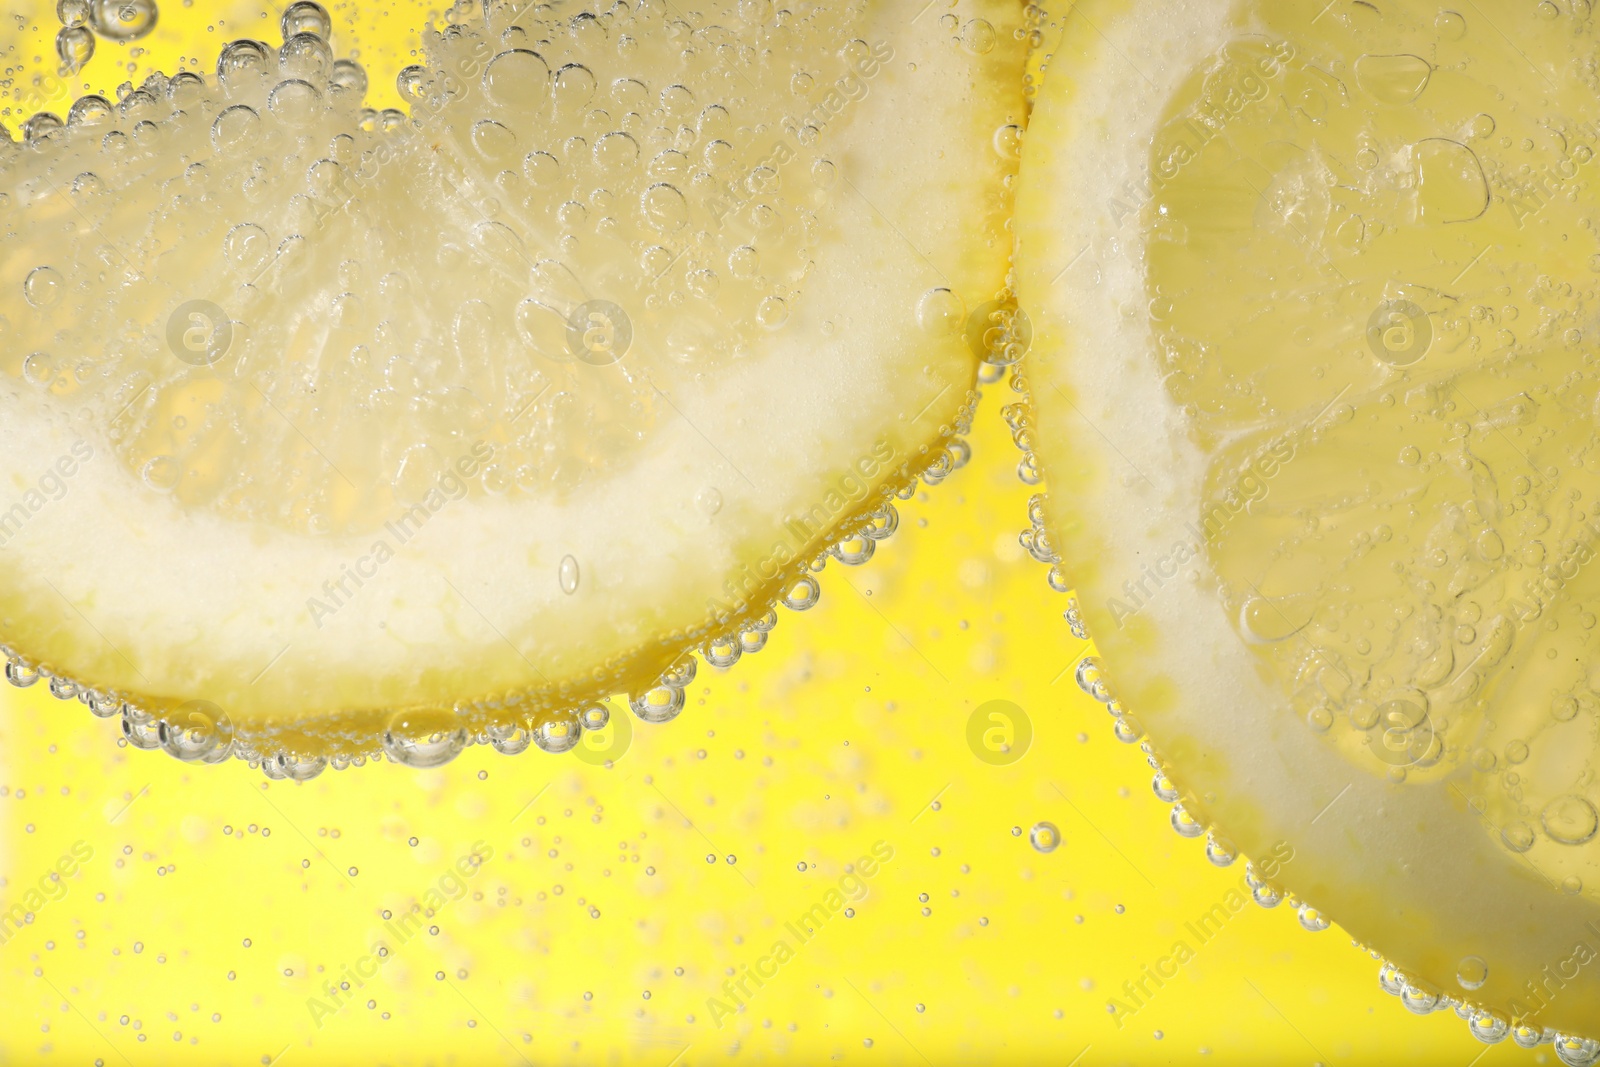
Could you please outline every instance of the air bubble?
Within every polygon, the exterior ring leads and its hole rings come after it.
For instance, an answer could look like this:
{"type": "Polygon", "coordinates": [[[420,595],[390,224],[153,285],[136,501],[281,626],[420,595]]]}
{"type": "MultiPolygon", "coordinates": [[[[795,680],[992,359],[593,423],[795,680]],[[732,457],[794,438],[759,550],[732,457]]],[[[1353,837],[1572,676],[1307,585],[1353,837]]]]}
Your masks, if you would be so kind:
{"type": "Polygon", "coordinates": [[[33,269],[26,277],[23,284],[23,295],[28,304],[36,309],[45,310],[57,304],[65,293],[65,280],[57,270],[48,266],[41,266],[33,269]]]}
{"type": "Polygon", "coordinates": [[[261,769],[269,779],[302,782],[313,780],[326,768],[328,762],[326,756],[288,752],[278,754],[262,761],[261,769]]]}
{"type": "Polygon", "coordinates": [[[97,128],[111,123],[115,120],[115,111],[109,101],[99,95],[86,95],[75,102],[67,114],[67,125],[73,129],[97,128]]]}
{"type": "Polygon", "coordinates": [[[552,714],[534,729],[534,742],[544,753],[561,754],[569,751],[579,743],[582,734],[578,715],[570,711],[560,711],[552,714]]]}
{"type": "Polygon", "coordinates": [[[659,685],[638,696],[630,698],[630,708],[639,719],[652,724],[661,724],[676,718],[683,709],[685,698],[683,690],[659,685]]]}
{"type": "Polygon", "coordinates": [[[218,706],[206,701],[197,700],[188,702],[173,710],[159,726],[158,734],[162,748],[171,755],[185,762],[218,762],[229,755],[233,744],[233,727],[230,719],[218,706]]]}
{"type": "Polygon", "coordinates": [[[468,731],[456,722],[449,712],[399,712],[391,720],[382,740],[385,751],[394,761],[408,767],[423,769],[441,766],[453,760],[467,746],[468,731]]]}
{"type": "Polygon", "coordinates": [[[1477,1012],[1472,1015],[1468,1023],[1469,1030],[1475,1038],[1486,1044],[1493,1044],[1504,1040],[1510,1034],[1510,1026],[1505,1020],[1487,1012],[1477,1012]]]}
{"type": "Polygon", "coordinates": [[[1232,844],[1214,835],[1208,836],[1206,847],[1206,855],[1209,862],[1218,867],[1228,867],[1237,859],[1238,851],[1232,844]]]}
{"type": "Polygon", "coordinates": [[[41,112],[32,116],[24,123],[22,132],[26,143],[36,145],[45,142],[55,133],[63,128],[64,124],[60,117],[50,112],[41,112]]]}
{"type": "Polygon", "coordinates": [[[592,150],[596,164],[604,171],[611,174],[620,174],[636,166],[639,159],[639,148],[636,140],[627,132],[615,131],[604,135],[597,140],[592,150]]]}
{"type": "Polygon", "coordinates": [[[703,653],[708,663],[721,670],[727,670],[737,663],[743,653],[743,646],[737,638],[717,638],[704,645],[703,653]]]}
{"type": "Polygon", "coordinates": [[[1188,838],[1196,837],[1206,832],[1206,827],[1195,819],[1179,804],[1173,807],[1170,817],[1170,822],[1174,830],[1181,836],[1188,838]]]}
{"type": "Polygon", "coordinates": [[[1459,13],[1453,10],[1441,11],[1434,21],[1435,28],[1441,38],[1446,41],[1453,42],[1462,39],[1467,33],[1468,28],[1465,18],[1459,13]]]}
{"type": "Polygon", "coordinates": [[[589,103],[596,91],[596,80],[592,72],[583,64],[571,63],[559,68],[552,80],[552,90],[555,104],[559,112],[566,114],[574,114],[589,103]]]}
{"type": "Polygon", "coordinates": [[[425,96],[428,77],[427,69],[419,65],[412,65],[401,69],[396,78],[396,92],[405,100],[412,103],[419,103],[425,96]]]}
{"type": "Polygon", "coordinates": [[[320,91],[313,85],[301,79],[290,79],[277,85],[268,97],[268,107],[276,115],[290,125],[305,125],[312,121],[321,107],[322,99],[320,91]]]}
{"type": "Polygon", "coordinates": [[[89,23],[95,34],[104,39],[116,42],[125,42],[139,39],[153,30],[158,20],[159,13],[155,0],[90,0],[89,23]]]}
{"type": "Polygon", "coordinates": [[[143,750],[151,750],[161,747],[163,743],[162,734],[163,723],[130,705],[123,708],[122,725],[124,737],[130,746],[143,750]]]}
{"type": "Polygon", "coordinates": [[[335,60],[331,48],[323,38],[315,34],[303,33],[287,39],[279,51],[278,57],[279,71],[287,78],[304,80],[315,86],[326,85],[335,60]]]}
{"type": "Polygon", "coordinates": [[[1505,846],[1513,852],[1522,853],[1532,848],[1535,841],[1534,829],[1526,822],[1519,820],[1510,823],[1501,830],[1501,839],[1505,846]]]}
{"type": "Polygon", "coordinates": [[[1488,969],[1486,962],[1480,957],[1476,956],[1468,956],[1463,958],[1458,962],[1456,976],[1458,984],[1464,989],[1470,991],[1478,989],[1487,981],[1488,969]]]}
{"type": "Polygon", "coordinates": [[[1042,853],[1048,853],[1053,851],[1061,844],[1061,833],[1054,824],[1046,821],[1040,821],[1032,826],[1029,832],[1029,841],[1034,849],[1042,853]]]}
{"type": "Polygon", "coordinates": [[[141,469],[141,478],[148,487],[163,493],[168,493],[176,489],[181,479],[182,470],[179,461],[168,455],[159,455],[146,462],[141,469]]]}
{"type": "Polygon", "coordinates": [[[747,245],[743,245],[733,250],[730,254],[728,260],[730,270],[735,278],[746,279],[755,277],[759,270],[759,255],[754,247],[747,245]]]}
{"type": "Polygon", "coordinates": [[[331,37],[332,29],[332,20],[325,8],[312,0],[298,0],[285,9],[280,20],[280,32],[285,41],[302,34],[314,35],[325,40],[331,37]]]}
{"type": "Polygon", "coordinates": [[[53,356],[44,352],[34,352],[23,360],[22,371],[24,380],[33,385],[47,388],[55,382],[58,372],[53,356]]]}
{"type": "Polygon", "coordinates": [[[535,151],[526,156],[523,162],[523,174],[536,187],[551,187],[558,181],[561,175],[561,167],[555,157],[544,151],[535,151]]]}
{"type": "Polygon", "coordinates": [[[329,77],[329,87],[358,101],[365,97],[368,87],[368,78],[364,68],[359,63],[349,59],[340,59],[333,64],[329,77]]]}
{"type": "Polygon", "coordinates": [[[687,201],[678,189],[667,183],[656,183],[647,188],[641,196],[641,210],[647,223],[658,230],[665,232],[675,231],[687,223],[689,214],[687,201]]]}
{"type": "Polygon", "coordinates": [[[1540,820],[1546,834],[1555,842],[1565,845],[1580,845],[1592,840],[1600,827],[1600,815],[1593,804],[1584,797],[1576,795],[1565,795],[1550,801],[1541,812],[1540,820]]]}
{"type": "Polygon", "coordinates": [[[525,119],[540,114],[550,97],[551,77],[548,66],[539,54],[526,49],[513,49],[496,55],[489,63],[484,73],[484,86],[492,101],[525,119]]]}
{"type": "Polygon", "coordinates": [[[223,239],[224,255],[243,275],[252,276],[261,270],[269,262],[274,250],[269,236],[263,228],[253,223],[241,222],[230,229],[223,239]]]}
{"type": "Polygon", "coordinates": [[[968,20],[962,31],[962,43],[967,50],[975,54],[987,54],[993,50],[997,42],[997,34],[992,24],[981,18],[968,20]]]}
{"type": "Polygon", "coordinates": [[[487,727],[485,731],[488,737],[490,746],[503,755],[514,756],[526,751],[533,743],[533,732],[525,726],[519,723],[513,724],[498,724],[487,727]]]}
{"type": "Polygon", "coordinates": [[[820,599],[821,587],[819,582],[810,575],[799,576],[782,597],[782,602],[785,607],[794,611],[805,611],[816,605],[820,599]]]}
{"type": "Polygon", "coordinates": [[[947,288],[936,288],[928,291],[920,298],[916,311],[917,322],[923,331],[934,336],[942,336],[956,333],[961,329],[965,316],[965,306],[960,297],[947,288]]]}
{"type": "Polygon", "coordinates": [[[96,40],[93,33],[86,27],[82,26],[65,27],[58,32],[55,43],[56,51],[63,67],[68,73],[76,73],[93,57],[96,40]]]}
{"type": "Polygon", "coordinates": [[[788,304],[782,297],[771,296],[762,300],[757,310],[757,321],[765,328],[772,330],[780,328],[787,322],[789,315],[788,304]]]}
{"type": "Polygon", "coordinates": [[[695,679],[697,672],[696,662],[692,656],[685,656],[682,660],[664,672],[659,680],[661,685],[682,690],[687,688],[695,679]]]}
{"type": "Polygon", "coordinates": [[[217,62],[217,76],[224,89],[231,94],[238,93],[256,84],[268,74],[270,63],[267,48],[258,41],[243,39],[231,42],[222,49],[217,62]]]}

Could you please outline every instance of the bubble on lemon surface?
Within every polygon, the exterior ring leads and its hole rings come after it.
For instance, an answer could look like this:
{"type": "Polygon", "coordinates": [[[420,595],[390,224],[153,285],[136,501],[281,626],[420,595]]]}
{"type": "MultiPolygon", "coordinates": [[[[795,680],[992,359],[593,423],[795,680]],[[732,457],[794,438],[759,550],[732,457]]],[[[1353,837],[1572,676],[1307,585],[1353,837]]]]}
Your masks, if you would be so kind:
{"type": "Polygon", "coordinates": [[[1470,956],[1462,958],[1457,967],[1457,980],[1462,988],[1470,991],[1480,988],[1488,978],[1488,966],[1482,958],[1475,956],[1470,956]]]}
{"type": "Polygon", "coordinates": [[[575,557],[569,554],[563,557],[560,563],[558,577],[560,586],[563,593],[571,595],[577,592],[581,576],[580,567],[575,557]]]}
{"type": "Polygon", "coordinates": [[[448,712],[406,712],[395,715],[383,736],[384,750],[396,762],[413,768],[433,768],[449,762],[459,755],[468,742],[468,732],[456,722],[448,712]]]}
{"type": "Polygon", "coordinates": [[[300,34],[309,34],[325,39],[332,35],[332,20],[326,9],[312,0],[297,0],[286,8],[280,18],[280,29],[283,39],[287,41],[300,34]]]}
{"type": "Polygon", "coordinates": [[[534,731],[534,743],[547,753],[557,754],[569,751],[580,742],[582,733],[578,714],[570,712],[561,712],[553,715],[538,725],[534,731]]]}
{"type": "Polygon", "coordinates": [[[65,280],[59,271],[49,266],[41,266],[35,268],[28,273],[23,283],[24,297],[31,306],[38,310],[44,310],[54,306],[63,298],[65,287],[65,280]]]}
{"type": "Polygon", "coordinates": [[[964,306],[959,296],[945,288],[937,288],[928,291],[921,299],[916,310],[917,321],[924,330],[933,334],[953,333],[960,329],[964,316],[964,306]]]}
{"type": "Polygon", "coordinates": [[[1545,833],[1556,843],[1566,845],[1582,845],[1591,840],[1600,828],[1600,818],[1593,803],[1583,796],[1567,795],[1551,800],[1542,810],[1540,820],[1545,833]]]}

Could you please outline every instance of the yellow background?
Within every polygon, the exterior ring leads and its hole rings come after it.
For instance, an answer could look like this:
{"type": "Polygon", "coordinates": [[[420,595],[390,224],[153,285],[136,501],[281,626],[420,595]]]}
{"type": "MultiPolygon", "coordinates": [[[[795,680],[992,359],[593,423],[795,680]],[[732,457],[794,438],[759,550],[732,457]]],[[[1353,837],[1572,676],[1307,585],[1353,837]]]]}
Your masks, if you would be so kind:
{"type": "MultiPolygon", "coordinates": [[[[118,726],[36,688],[0,692],[0,913],[14,905],[79,841],[94,853],[25,929],[0,946],[0,1062],[82,1064],[636,1064],[671,1067],[735,1060],[901,1064],[992,1063],[1443,1064],[1553,1062],[1550,1052],[1479,1046],[1452,1012],[1416,1019],[1376,986],[1377,965],[1338,930],[1305,933],[1288,907],[1243,910],[1132,1015],[1108,1014],[1107,1002],[1172,951],[1174,940],[1241,881],[1243,862],[1221,871],[1169,828],[1142,752],[1112,738],[1109,715],[1075,687],[1072,668],[1087,650],[1061,619],[1066,604],[1016,542],[1029,499],[998,412],[1011,390],[993,385],[980,414],[973,464],[902,510],[901,530],[865,568],[827,567],[820,606],[782,619],[767,649],[724,674],[703,666],[683,716],[666,727],[635,723],[631,748],[611,769],[533,751],[512,759],[475,747],[441,771],[413,772],[386,763],[322,776],[309,784],[270,783],[240,763],[198,768],[117,745],[118,726]],[[317,1018],[308,1003],[386,938],[382,910],[403,915],[481,841],[493,852],[451,901],[333,1016],[317,1018]],[[981,763],[966,744],[968,715],[993,698],[1020,704],[1035,732],[1029,752],[1011,767],[981,763]],[[895,850],[853,905],[804,945],[785,930],[878,841],[895,850]],[[752,967],[781,937],[796,951],[738,1015],[712,1022],[727,970],[752,967]],[[1043,819],[1061,828],[1062,845],[1046,855],[1029,846],[1028,829],[1043,819]]],[[[243,34],[277,42],[276,15],[219,24],[230,5],[167,6],[154,35],[132,46],[106,43],[73,86],[106,90],[153,67],[207,69],[222,42],[243,34]]],[[[362,43],[376,98],[394,104],[393,76],[413,42],[413,8],[334,8],[340,53],[362,43]]],[[[53,71],[54,5],[12,9],[0,37],[27,72],[53,71]]],[[[65,114],[68,88],[24,75],[12,87],[65,114]]]]}

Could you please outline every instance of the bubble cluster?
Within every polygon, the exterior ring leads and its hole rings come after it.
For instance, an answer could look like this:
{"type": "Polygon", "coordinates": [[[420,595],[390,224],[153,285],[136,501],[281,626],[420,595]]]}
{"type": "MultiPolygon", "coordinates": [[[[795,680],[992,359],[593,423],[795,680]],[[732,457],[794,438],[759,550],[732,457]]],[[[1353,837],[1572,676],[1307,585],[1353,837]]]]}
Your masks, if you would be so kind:
{"type": "Polygon", "coordinates": [[[95,55],[97,39],[121,44],[143,38],[155,28],[159,15],[156,0],[59,0],[55,11],[61,26],[56,38],[56,51],[64,74],[76,73],[95,55]]]}

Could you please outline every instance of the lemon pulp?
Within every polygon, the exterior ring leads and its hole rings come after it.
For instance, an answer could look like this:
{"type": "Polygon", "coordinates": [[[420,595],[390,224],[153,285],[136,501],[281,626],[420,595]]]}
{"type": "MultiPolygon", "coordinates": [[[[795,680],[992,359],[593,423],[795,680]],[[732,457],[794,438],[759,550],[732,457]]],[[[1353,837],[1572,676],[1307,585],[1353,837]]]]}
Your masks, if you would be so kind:
{"type": "Polygon", "coordinates": [[[811,603],[822,550],[846,537],[853,562],[894,526],[892,492],[953,462],[946,445],[966,419],[977,361],[964,320],[1004,288],[1022,56],[1009,6],[965,2],[945,16],[904,5],[713,5],[686,16],[665,5],[500,7],[425,33],[423,61],[398,77],[412,114],[363,108],[367,72],[335,54],[332,21],[315,4],[294,4],[281,47],[237,40],[222,51],[215,76],[175,75],[26,122],[21,143],[0,145],[0,183],[9,225],[0,249],[5,420],[1,427],[0,632],[19,682],[47,675],[101,709],[130,708],[129,739],[153,744],[155,715],[199,711],[260,750],[368,751],[384,729],[428,743],[427,763],[491,727],[522,748],[552,714],[569,737],[587,700],[684,681],[691,648],[724,665],[764,641],[774,602],[811,603]]]}
{"type": "MultiPolygon", "coordinates": [[[[1595,323],[1600,237],[1592,224],[1597,30],[1587,4],[1468,6],[1214,2],[1180,6],[1085,1],[1071,9],[1029,132],[1019,206],[1019,293],[1036,329],[1029,379],[1038,417],[1032,440],[1054,489],[1046,521],[1123,705],[1146,728],[1184,794],[1174,824],[1195,834],[1210,822],[1251,855],[1293,844],[1282,883],[1402,968],[1412,1006],[1474,1005],[1479,1036],[1539,1039],[1543,1028],[1600,1035],[1600,918],[1595,766],[1600,668],[1594,649],[1597,513],[1595,323]]],[[[1594,1047],[1571,1038],[1562,1056],[1588,1063],[1594,1047]]]]}

